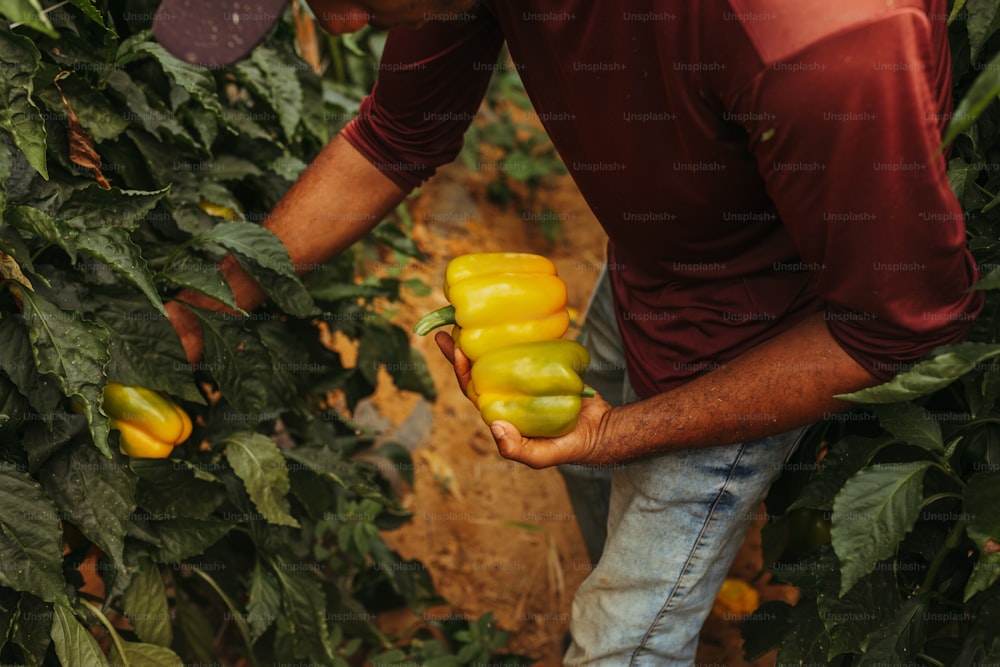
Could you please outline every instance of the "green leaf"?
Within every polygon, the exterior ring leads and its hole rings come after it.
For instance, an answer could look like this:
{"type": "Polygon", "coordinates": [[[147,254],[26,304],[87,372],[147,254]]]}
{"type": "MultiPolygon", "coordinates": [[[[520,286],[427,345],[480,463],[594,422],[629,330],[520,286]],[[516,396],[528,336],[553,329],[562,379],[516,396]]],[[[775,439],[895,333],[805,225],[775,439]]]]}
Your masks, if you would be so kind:
{"type": "Polygon", "coordinates": [[[395,224],[390,221],[383,221],[371,231],[372,236],[380,242],[385,244],[394,250],[409,257],[412,257],[420,261],[426,261],[427,257],[416,244],[410,235],[405,232],[400,226],[395,224]]]}
{"type": "Polygon", "coordinates": [[[64,448],[52,456],[40,472],[40,480],[51,498],[55,501],[61,513],[66,516],[120,568],[124,569],[123,555],[128,519],[135,506],[136,478],[119,457],[109,461],[93,448],[88,446],[73,446],[64,448]]]}
{"type": "Polygon", "coordinates": [[[881,568],[862,580],[841,598],[835,595],[840,583],[840,573],[833,552],[826,551],[821,558],[822,567],[818,569],[821,593],[818,598],[818,609],[830,638],[829,658],[845,653],[861,653],[872,627],[884,627],[891,623],[900,604],[894,572],[888,568],[881,568]]]}
{"type": "Polygon", "coordinates": [[[413,391],[420,394],[430,401],[436,400],[436,391],[433,379],[430,373],[428,365],[422,353],[415,348],[410,347],[407,351],[402,352],[399,358],[405,361],[388,363],[387,367],[398,389],[406,391],[413,391]]]}
{"type": "Polygon", "coordinates": [[[236,255],[249,259],[254,263],[264,268],[288,277],[297,277],[292,263],[284,245],[271,231],[255,223],[244,221],[228,221],[216,225],[193,240],[197,243],[214,243],[222,246],[236,255]]]}
{"type": "Polygon", "coordinates": [[[94,0],[70,0],[71,4],[82,12],[85,16],[98,25],[106,29],[108,29],[104,21],[103,16],[94,4],[94,0]]]}
{"type": "Polygon", "coordinates": [[[196,255],[188,254],[163,269],[156,277],[179,287],[193,290],[221,303],[226,306],[242,314],[246,314],[238,305],[229,284],[215,264],[211,264],[198,260],[196,255]]]}
{"type": "Polygon", "coordinates": [[[67,604],[56,604],[54,608],[54,620],[51,631],[51,635],[56,653],[62,665],[76,665],[92,667],[109,667],[107,659],[94,637],[75,616],[73,612],[67,604]]]}
{"type": "Polygon", "coordinates": [[[263,99],[277,114],[279,123],[286,138],[294,138],[301,116],[303,92],[292,63],[286,62],[281,53],[265,45],[254,49],[250,58],[238,63],[235,68],[238,75],[243,77],[248,87],[263,99]]]}
{"type": "Polygon", "coordinates": [[[930,413],[920,406],[910,403],[875,406],[874,411],[884,429],[900,440],[932,452],[941,453],[945,450],[940,424],[930,413]]]}
{"type": "Polygon", "coordinates": [[[162,141],[168,141],[172,138],[179,140],[181,144],[194,146],[195,142],[183,125],[179,122],[175,114],[154,96],[148,96],[142,87],[123,70],[114,68],[108,75],[106,83],[122,97],[128,109],[122,117],[131,122],[137,122],[148,132],[162,141]]]}
{"type": "Polygon", "coordinates": [[[269,355],[259,339],[245,329],[241,321],[229,319],[225,316],[191,307],[200,320],[204,346],[204,361],[200,367],[210,371],[225,398],[250,421],[252,416],[259,415],[267,403],[268,389],[272,373],[272,366],[269,355]]]}
{"type": "Polygon", "coordinates": [[[184,91],[185,95],[178,95],[175,91],[171,93],[172,106],[175,111],[188,95],[221,118],[221,105],[214,78],[208,69],[191,65],[177,58],[168,52],[159,44],[150,40],[151,34],[148,30],[129,37],[121,43],[116,58],[116,64],[123,66],[140,59],[151,58],[157,62],[165,74],[178,89],[184,91]]]}
{"type": "Polygon", "coordinates": [[[20,23],[50,37],[56,38],[60,35],[54,28],[37,0],[0,0],[0,14],[9,19],[11,23],[20,23]]]}
{"type": "Polygon", "coordinates": [[[344,459],[342,455],[326,447],[308,446],[304,447],[300,446],[285,451],[283,455],[299,464],[298,469],[308,470],[331,481],[338,486],[362,497],[375,500],[383,504],[391,504],[389,500],[383,496],[378,487],[364,474],[365,470],[344,459]]]}
{"type": "Polygon", "coordinates": [[[969,37],[972,62],[976,60],[982,48],[991,34],[991,30],[1000,7],[994,0],[967,0],[966,5],[966,25],[969,37]]]}
{"type": "Polygon", "coordinates": [[[968,0],[955,0],[954,5],[950,14],[948,18],[948,23],[950,26],[961,12],[965,5],[968,0]]]}
{"type": "Polygon", "coordinates": [[[857,436],[847,436],[833,444],[819,466],[817,473],[811,477],[799,497],[787,508],[789,511],[800,508],[827,509],[832,508],[833,502],[837,494],[849,478],[867,465],[871,453],[881,441],[857,436]]]}
{"type": "Polygon", "coordinates": [[[285,153],[266,164],[269,171],[283,179],[292,182],[296,180],[309,165],[297,157],[290,154],[286,151],[285,153]]]}
{"type": "MultiPolygon", "coordinates": [[[[30,273],[35,273],[31,252],[23,236],[13,225],[0,223],[0,250],[10,258],[17,262],[21,270],[30,273]]],[[[10,214],[11,209],[7,209],[4,199],[6,194],[3,188],[4,183],[0,182],[0,208],[6,215],[10,214]]],[[[2,168],[2,158],[6,145],[0,140],[0,168],[2,168]]]]}
{"type": "Polygon", "coordinates": [[[252,639],[255,641],[260,638],[275,621],[281,609],[281,593],[277,579],[260,558],[256,558],[248,589],[247,614],[247,621],[250,627],[252,639]]]}
{"type": "Polygon", "coordinates": [[[393,649],[372,657],[371,659],[375,667],[390,667],[394,665],[401,665],[406,661],[407,657],[406,653],[400,649],[393,649]]]}
{"type": "Polygon", "coordinates": [[[228,437],[223,441],[226,456],[233,469],[243,482],[247,492],[257,509],[269,523],[299,528],[299,522],[285,511],[284,503],[290,487],[288,472],[284,458],[274,441],[262,434],[251,432],[238,432],[228,437]]]}
{"type": "MultiPolygon", "coordinates": [[[[13,165],[11,152],[11,148],[6,141],[0,140],[0,211],[5,211],[8,203],[7,182],[13,171],[13,165]]],[[[4,242],[9,238],[7,234],[9,230],[4,228],[0,223],[0,229],[4,235],[0,239],[0,248],[16,258],[16,254],[9,249],[4,242]]],[[[31,268],[29,263],[25,268],[31,268]]]]}
{"type": "Polygon", "coordinates": [[[964,492],[963,513],[966,518],[968,535],[975,542],[978,552],[976,567],[966,586],[964,597],[966,602],[975,594],[993,585],[1000,577],[1000,553],[987,554],[985,547],[988,539],[1000,542],[1000,514],[997,510],[1000,505],[1000,472],[992,470],[975,474],[969,478],[964,492]]]}
{"type": "Polygon", "coordinates": [[[6,374],[0,372],[0,432],[9,427],[16,427],[28,420],[31,409],[28,402],[6,374]]]}
{"type": "Polygon", "coordinates": [[[972,290],[990,290],[1000,288],[1000,269],[994,269],[983,276],[974,284],[969,288],[972,290]]]}
{"type": "Polygon", "coordinates": [[[398,389],[418,392],[429,400],[434,400],[436,392],[426,361],[420,352],[410,347],[408,333],[397,327],[391,326],[387,329],[371,327],[366,328],[359,342],[357,364],[358,371],[372,384],[378,384],[378,369],[383,365],[392,377],[398,389]]]}
{"type": "Polygon", "coordinates": [[[56,507],[46,495],[39,484],[29,476],[8,466],[0,467],[0,564],[0,583],[16,590],[31,593],[48,602],[58,602],[66,599],[65,586],[62,570],[60,518],[56,507]]]}
{"type": "Polygon", "coordinates": [[[165,316],[167,314],[141,252],[139,247],[132,242],[128,231],[121,228],[107,227],[105,228],[92,228],[81,231],[76,238],[78,248],[81,252],[85,252],[101,262],[137,287],[155,308],[165,316]]]}
{"type": "Polygon", "coordinates": [[[108,380],[132,386],[141,386],[163,391],[175,397],[204,405],[205,400],[195,384],[186,354],[174,328],[166,317],[153,310],[140,298],[130,300],[125,298],[108,301],[106,307],[97,312],[97,319],[108,329],[110,354],[113,361],[108,368],[108,380]]]}
{"type": "Polygon", "coordinates": [[[183,640],[186,651],[204,665],[212,665],[216,663],[215,644],[213,634],[213,630],[216,626],[198,607],[186,600],[184,596],[178,596],[175,603],[178,631],[183,640]]]}
{"type": "Polygon", "coordinates": [[[285,311],[299,317],[306,317],[318,312],[297,274],[285,247],[273,233],[258,224],[244,221],[232,221],[219,224],[194,239],[195,243],[214,243],[222,246],[233,253],[243,268],[253,276],[272,300],[285,311]]]}
{"type": "Polygon", "coordinates": [[[884,665],[902,664],[920,653],[926,639],[927,614],[929,607],[929,598],[925,595],[918,595],[904,602],[892,622],[879,626],[870,636],[867,650],[858,662],[858,667],[880,667],[884,665]]]}
{"type": "Polygon", "coordinates": [[[152,522],[150,527],[160,539],[157,548],[151,550],[151,554],[156,562],[165,563],[177,563],[191,557],[200,555],[230,532],[235,525],[232,521],[214,520],[202,520],[186,518],[178,518],[152,522]]]}
{"type": "MultiPolygon", "coordinates": [[[[94,139],[98,144],[118,138],[130,124],[127,115],[101,90],[95,90],[82,75],[63,76],[59,81],[59,92],[54,86],[45,90],[43,95],[39,96],[49,109],[54,113],[67,114],[67,107],[63,100],[63,95],[75,114],[82,129],[94,139]]],[[[114,165],[104,165],[110,168],[118,170],[114,165]]]]}
{"type": "Polygon", "coordinates": [[[131,459],[130,464],[140,480],[137,498],[139,507],[175,518],[208,519],[212,514],[226,499],[225,487],[215,477],[201,471],[191,465],[179,461],[160,459],[131,459]]]}
{"type": "Polygon", "coordinates": [[[295,317],[304,318],[311,317],[320,313],[312,298],[297,276],[293,278],[255,265],[251,260],[245,260],[240,262],[262,287],[270,300],[283,311],[295,317]]]}
{"type": "Polygon", "coordinates": [[[816,601],[810,598],[800,600],[792,610],[793,624],[781,643],[777,657],[777,663],[783,665],[826,665],[830,641],[818,612],[816,601]]]}
{"type": "Polygon", "coordinates": [[[980,163],[971,164],[960,157],[955,157],[948,162],[948,173],[949,183],[953,192],[963,206],[966,205],[967,197],[975,181],[980,169],[980,163]]]}
{"type": "Polygon", "coordinates": [[[46,243],[59,246],[66,252],[71,261],[75,264],[77,259],[75,242],[73,238],[73,231],[66,222],[52,217],[37,208],[22,206],[12,208],[5,212],[10,223],[30,238],[36,238],[46,243]]]}
{"type": "Polygon", "coordinates": [[[870,388],[847,394],[836,396],[844,400],[866,403],[891,403],[907,401],[932,393],[947,386],[982,362],[1000,355],[1000,345],[966,342],[942,347],[936,349],[931,358],[919,362],[910,369],[897,375],[890,381],[870,388]]]}
{"type": "Polygon", "coordinates": [[[831,530],[833,546],[842,564],[842,580],[840,594],[844,595],[860,580],[872,571],[877,561],[890,557],[898,544],[912,528],[919,514],[923,493],[923,476],[932,463],[925,461],[921,462],[877,465],[858,473],[849,479],[835,499],[831,530]]]}
{"type": "Polygon", "coordinates": [[[325,640],[328,635],[326,618],[327,610],[325,597],[319,581],[309,574],[284,566],[280,563],[271,563],[281,589],[283,613],[277,618],[277,629],[276,646],[287,645],[296,658],[309,658],[320,664],[329,664],[334,658],[325,640]]]}
{"type": "Polygon", "coordinates": [[[4,341],[0,348],[0,366],[17,388],[18,392],[26,397],[36,412],[43,414],[53,414],[62,400],[62,394],[55,380],[51,376],[37,373],[32,355],[32,350],[26,326],[22,320],[12,317],[0,319],[0,341],[4,341]]]}
{"type": "Polygon", "coordinates": [[[124,663],[134,667],[184,667],[184,662],[173,651],[166,647],[148,643],[122,642],[124,663]]]}
{"type": "Polygon", "coordinates": [[[109,430],[107,418],[100,409],[106,377],[105,369],[110,357],[108,349],[108,333],[104,328],[83,319],[80,313],[63,311],[41,296],[27,289],[23,290],[24,315],[33,349],[37,369],[40,373],[53,375],[66,397],[77,400],[84,410],[95,446],[107,456],[111,456],[107,440],[109,430]]]}
{"type": "Polygon", "coordinates": [[[53,623],[53,605],[27,593],[22,593],[17,608],[15,627],[11,640],[22,649],[26,663],[30,667],[42,667],[51,644],[51,631],[53,623]]]}
{"type": "Polygon", "coordinates": [[[44,178],[48,179],[46,160],[46,134],[44,120],[38,108],[31,98],[34,92],[33,80],[39,66],[40,54],[30,39],[13,34],[4,22],[0,22],[0,61],[4,74],[0,79],[0,130],[7,132],[33,168],[44,178]]]}
{"type": "Polygon", "coordinates": [[[105,189],[95,183],[75,191],[59,209],[58,216],[80,230],[111,227],[120,227],[131,231],[137,228],[139,224],[168,192],[169,186],[154,191],[122,190],[116,187],[105,189]]]}
{"type": "MultiPolygon", "coordinates": [[[[135,628],[137,634],[142,641],[169,648],[173,640],[170,611],[162,575],[158,567],[148,559],[144,559],[139,565],[138,570],[122,597],[122,604],[126,616],[135,628]]],[[[142,661],[135,664],[147,664],[142,661]]]]}
{"type": "MultiPolygon", "coordinates": [[[[359,298],[370,299],[397,295],[398,291],[394,289],[388,289],[381,284],[331,283],[322,283],[308,289],[315,300],[333,302],[348,299],[355,299],[359,298]]],[[[354,314],[344,315],[359,319],[363,317],[354,314]]]]}
{"type": "MultiPolygon", "coordinates": [[[[978,75],[972,85],[957,106],[945,132],[942,142],[945,146],[949,144],[972,125],[980,115],[996,98],[1000,91],[1000,53],[996,53],[982,68],[982,73],[978,75]]],[[[992,0],[982,0],[988,2],[992,0]]]]}

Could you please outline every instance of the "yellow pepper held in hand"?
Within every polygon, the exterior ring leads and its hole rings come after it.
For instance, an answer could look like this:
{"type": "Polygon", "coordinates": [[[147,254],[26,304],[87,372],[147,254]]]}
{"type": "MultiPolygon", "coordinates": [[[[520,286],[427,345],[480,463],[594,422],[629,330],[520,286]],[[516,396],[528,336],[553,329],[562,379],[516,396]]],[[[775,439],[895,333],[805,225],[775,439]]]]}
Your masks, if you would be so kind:
{"type": "Polygon", "coordinates": [[[110,416],[110,426],[120,432],[119,445],[121,452],[134,458],[167,458],[172,452],[174,447],[184,442],[192,433],[192,423],[185,411],[164,395],[151,389],[112,382],[107,384],[104,393],[103,409],[110,416]]]}
{"type": "Polygon", "coordinates": [[[557,437],[573,431],[577,423],[582,397],[594,395],[593,390],[585,386],[581,377],[589,363],[589,353],[581,344],[569,340],[552,340],[513,345],[486,353],[473,364],[471,372],[472,378],[466,389],[466,395],[479,407],[483,420],[488,424],[499,419],[512,423],[522,435],[530,437],[557,437]]]}
{"type": "Polygon", "coordinates": [[[475,253],[456,257],[447,266],[444,292],[451,305],[430,313],[419,320],[412,330],[421,336],[442,325],[457,324],[452,334],[457,345],[472,362],[489,352],[514,344],[559,339],[569,327],[569,314],[566,307],[567,292],[565,283],[557,276],[554,264],[543,256],[526,253],[475,253]]]}

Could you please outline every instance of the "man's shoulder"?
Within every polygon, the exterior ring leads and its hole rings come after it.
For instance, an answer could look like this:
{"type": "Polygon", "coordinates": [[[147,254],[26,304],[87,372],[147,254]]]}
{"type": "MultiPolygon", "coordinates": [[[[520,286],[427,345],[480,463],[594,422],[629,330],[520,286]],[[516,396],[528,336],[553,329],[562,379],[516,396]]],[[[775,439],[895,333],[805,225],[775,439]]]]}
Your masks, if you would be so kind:
{"type": "Polygon", "coordinates": [[[840,0],[833,2],[826,0],[797,0],[793,3],[786,0],[727,0],[724,4],[729,5],[727,20],[739,20],[765,62],[777,62],[805,49],[809,46],[839,32],[872,23],[888,16],[915,12],[929,17],[935,12],[946,12],[945,3],[934,0],[840,0]]]}

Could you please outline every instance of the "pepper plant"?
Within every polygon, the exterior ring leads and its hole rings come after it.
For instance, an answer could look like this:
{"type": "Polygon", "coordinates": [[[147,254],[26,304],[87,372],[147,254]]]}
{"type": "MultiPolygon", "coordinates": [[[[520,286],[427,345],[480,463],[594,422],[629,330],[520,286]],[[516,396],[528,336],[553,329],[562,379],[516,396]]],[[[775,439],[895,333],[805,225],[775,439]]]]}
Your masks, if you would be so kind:
{"type": "Polygon", "coordinates": [[[933,667],[1000,664],[1000,312],[1000,166],[1000,106],[1000,1],[956,0],[946,16],[929,17],[950,22],[956,109],[947,134],[950,182],[965,211],[969,245],[984,276],[972,289],[985,290],[986,305],[967,342],[940,348],[887,383],[849,396],[860,408],[817,424],[766,500],[772,520],[764,533],[765,559],[776,580],[796,585],[801,593],[796,605],[770,601],[750,615],[744,629],[746,656],[752,659],[778,646],[778,665],[924,665],[933,667]]]}
{"type": "MultiPolygon", "coordinates": [[[[290,16],[245,62],[220,70],[195,69],[168,55],[149,35],[156,0],[58,3],[45,12],[36,0],[0,2],[0,528],[0,663],[37,666],[231,664],[390,664],[465,665],[475,662],[520,663],[500,650],[506,639],[487,615],[477,621],[438,621],[419,615],[428,605],[442,604],[424,567],[391,551],[380,535],[409,519],[389,481],[358,454],[385,459],[412,483],[412,466],[407,449],[389,444],[370,452],[375,436],[351,420],[351,411],[386,371],[398,388],[434,397],[424,360],[373,303],[398,300],[405,283],[358,273],[360,246],[299,279],[282,244],[259,223],[320,148],[354,112],[363,89],[317,73],[300,58],[290,16]],[[101,400],[109,381],[169,394],[193,419],[193,434],[167,458],[141,459],[124,456],[101,400]],[[190,366],[163,307],[180,289],[195,290],[239,311],[215,263],[229,252],[263,285],[269,301],[250,315],[193,310],[204,328],[204,359],[190,366]],[[419,614],[403,637],[388,637],[375,624],[378,611],[406,603],[419,614]],[[357,363],[349,366],[323,340],[338,333],[357,346],[357,363]]],[[[373,234],[380,252],[420,256],[404,229],[387,220],[373,234]]],[[[336,43],[337,72],[355,72],[367,59],[354,41],[349,50],[336,43]]]]}

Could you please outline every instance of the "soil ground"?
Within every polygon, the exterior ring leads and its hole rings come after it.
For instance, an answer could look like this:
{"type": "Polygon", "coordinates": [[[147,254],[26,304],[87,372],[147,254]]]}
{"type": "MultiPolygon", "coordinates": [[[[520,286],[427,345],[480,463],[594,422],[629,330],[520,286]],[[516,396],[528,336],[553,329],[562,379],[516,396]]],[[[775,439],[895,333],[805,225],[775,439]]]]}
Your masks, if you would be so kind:
{"type": "MultiPolygon", "coordinates": [[[[475,618],[492,611],[498,626],[512,634],[506,649],[533,657],[540,667],[561,665],[561,641],[568,628],[573,594],[591,568],[559,473],[554,469],[536,471],[501,458],[478,412],[457,388],[451,368],[429,337],[413,337],[412,344],[424,353],[440,395],[435,403],[421,405],[422,399],[383,383],[370,406],[385,427],[420,431],[402,435],[414,446],[415,484],[405,497],[414,519],[403,529],[384,535],[391,546],[407,558],[417,558],[425,564],[450,608],[425,612],[426,618],[475,618]]],[[[559,214],[564,229],[555,244],[547,243],[534,220],[512,207],[500,208],[485,200],[486,175],[473,173],[456,163],[442,170],[410,203],[414,221],[413,237],[428,257],[425,263],[412,262],[404,268],[402,278],[419,278],[434,289],[427,296],[408,295],[394,320],[407,329],[423,314],[447,303],[440,288],[447,261],[463,252],[526,251],[546,255],[554,261],[569,290],[569,305],[582,315],[605,255],[606,237],[568,176],[558,178],[538,195],[537,211],[546,207],[559,214]]],[[[697,660],[699,667],[773,666],[773,654],[749,664],[743,660],[739,618],[713,614],[705,624],[697,660]]],[[[760,571],[760,523],[753,526],[730,574],[749,581],[760,571]]],[[[405,627],[421,621],[402,611],[382,619],[386,627],[405,627]]],[[[789,591],[756,583],[763,599],[788,598],[789,591]]]]}

